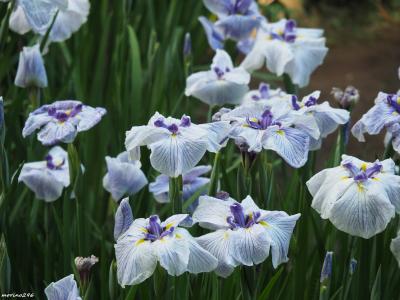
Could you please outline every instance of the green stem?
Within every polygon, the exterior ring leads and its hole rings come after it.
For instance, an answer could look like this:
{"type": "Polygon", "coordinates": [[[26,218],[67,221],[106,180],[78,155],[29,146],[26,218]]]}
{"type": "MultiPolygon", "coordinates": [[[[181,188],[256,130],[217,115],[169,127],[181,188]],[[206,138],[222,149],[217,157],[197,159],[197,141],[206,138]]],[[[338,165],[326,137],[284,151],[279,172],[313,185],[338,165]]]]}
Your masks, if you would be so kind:
{"type": "Polygon", "coordinates": [[[286,92],[290,94],[296,94],[297,87],[296,89],[296,87],[293,83],[289,75],[285,73],[284,75],[283,73],[283,80],[286,92]]]}
{"type": "Polygon", "coordinates": [[[177,176],[179,177],[170,177],[169,184],[169,198],[170,202],[172,205],[172,213],[174,214],[178,214],[182,213],[182,175],[177,176]]]}
{"type": "Polygon", "coordinates": [[[217,192],[218,186],[219,173],[220,159],[221,155],[218,151],[215,155],[214,160],[213,167],[211,175],[208,193],[208,195],[213,196],[215,196],[217,192]]]}

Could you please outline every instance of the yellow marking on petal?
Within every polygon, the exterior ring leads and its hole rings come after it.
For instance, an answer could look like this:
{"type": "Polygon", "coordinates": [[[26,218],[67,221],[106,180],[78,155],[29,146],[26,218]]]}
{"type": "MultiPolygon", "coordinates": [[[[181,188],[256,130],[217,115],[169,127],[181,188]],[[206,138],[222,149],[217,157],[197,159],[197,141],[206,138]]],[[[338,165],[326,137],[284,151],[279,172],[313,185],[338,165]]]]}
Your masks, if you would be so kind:
{"type": "Polygon", "coordinates": [[[225,232],[223,237],[224,239],[228,239],[229,237],[229,236],[228,232],[225,232]]]}
{"type": "Polygon", "coordinates": [[[282,130],[278,130],[277,133],[278,134],[282,136],[286,135],[284,134],[286,133],[282,130]]]}
{"type": "Polygon", "coordinates": [[[140,232],[141,231],[144,233],[148,233],[148,230],[145,228],[140,228],[140,232]]]}
{"type": "Polygon", "coordinates": [[[396,102],[398,103],[396,104],[400,104],[400,96],[398,97],[396,102]]]}
{"type": "Polygon", "coordinates": [[[367,168],[367,163],[362,163],[361,168],[361,170],[365,172],[367,168]]]}
{"type": "Polygon", "coordinates": [[[358,188],[358,192],[363,192],[364,190],[364,186],[360,183],[357,184],[358,188]]]}
{"type": "Polygon", "coordinates": [[[173,224],[175,223],[168,223],[166,226],[166,230],[168,230],[175,225],[173,224]]]}
{"type": "Polygon", "coordinates": [[[172,133],[171,136],[171,137],[176,138],[177,134],[176,136],[176,133],[172,133]]]}
{"type": "Polygon", "coordinates": [[[253,117],[254,118],[250,118],[248,119],[252,122],[258,122],[258,119],[253,117]]]}
{"type": "Polygon", "coordinates": [[[244,127],[248,128],[250,126],[247,124],[243,124],[242,127],[244,127]]]}
{"type": "Polygon", "coordinates": [[[177,234],[174,236],[178,239],[181,239],[183,237],[179,234],[177,234]]]}
{"type": "Polygon", "coordinates": [[[135,243],[136,247],[137,246],[145,242],[145,239],[139,239],[141,240],[137,240],[135,243]]]}
{"type": "Polygon", "coordinates": [[[270,227],[270,225],[265,221],[261,221],[257,223],[259,223],[259,224],[265,227],[270,227]]]}
{"type": "Polygon", "coordinates": [[[65,111],[65,113],[67,116],[71,116],[70,115],[72,111],[70,108],[69,110],[65,111]]]}
{"type": "Polygon", "coordinates": [[[257,29],[255,28],[254,28],[251,33],[250,36],[252,38],[256,38],[257,33],[257,29]]]}
{"type": "Polygon", "coordinates": [[[372,180],[376,181],[380,181],[380,179],[376,177],[373,177],[372,180]]]}
{"type": "Polygon", "coordinates": [[[351,178],[348,176],[343,176],[342,175],[341,180],[345,180],[351,178]]]}
{"type": "Polygon", "coordinates": [[[391,115],[397,116],[399,114],[397,113],[399,112],[395,111],[391,113],[393,114],[391,115]]]}

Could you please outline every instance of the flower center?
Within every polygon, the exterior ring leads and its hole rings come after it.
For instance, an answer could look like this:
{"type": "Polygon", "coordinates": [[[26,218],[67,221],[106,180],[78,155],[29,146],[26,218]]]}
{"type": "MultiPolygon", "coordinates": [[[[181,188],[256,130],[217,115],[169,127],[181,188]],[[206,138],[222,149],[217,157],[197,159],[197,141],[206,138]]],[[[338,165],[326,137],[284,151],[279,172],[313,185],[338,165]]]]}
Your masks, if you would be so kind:
{"type": "Polygon", "coordinates": [[[223,79],[223,75],[224,77],[225,73],[227,73],[231,71],[230,68],[226,67],[225,70],[222,69],[218,67],[214,67],[213,70],[216,74],[218,78],[219,79],[223,79]]]}
{"type": "Polygon", "coordinates": [[[174,123],[167,125],[162,117],[158,119],[154,122],[154,126],[159,127],[165,128],[169,130],[173,135],[176,135],[178,133],[179,129],[179,127],[190,127],[191,125],[191,120],[189,116],[183,115],[181,119],[180,124],[178,125],[174,123]]]}
{"type": "Polygon", "coordinates": [[[62,169],[63,166],[65,162],[65,159],[55,158],[54,159],[51,155],[47,155],[45,158],[46,162],[46,165],[48,169],[53,170],[58,170],[62,169]]]}
{"type": "Polygon", "coordinates": [[[167,226],[163,227],[161,226],[159,217],[156,215],[154,215],[149,218],[149,224],[146,228],[147,232],[146,232],[144,240],[148,240],[152,242],[159,240],[173,233],[175,229],[174,227],[169,227],[167,226]]]}
{"type": "Polygon", "coordinates": [[[387,101],[390,106],[394,108],[397,113],[400,113],[400,96],[399,96],[396,94],[392,94],[387,96],[387,101]]]}
{"type": "Polygon", "coordinates": [[[246,228],[248,228],[252,226],[257,223],[258,223],[258,219],[261,215],[260,212],[255,212],[252,214],[245,215],[243,209],[243,207],[238,203],[236,203],[230,206],[230,210],[232,214],[231,216],[227,217],[227,223],[229,224],[231,229],[246,228]]]}
{"type": "Polygon", "coordinates": [[[270,88],[268,84],[264,83],[260,83],[258,91],[259,93],[259,95],[254,95],[253,94],[252,99],[256,101],[263,99],[269,99],[269,92],[270,88]]]}
{"type": "MultiPolygon", "coordinates": [[[[297,96],[293,95],[291,100],[292,106],[294,110],[300,110],[303,105],[300,101],[299,103],[297,96]]],[[[304,104],[304,106],[309,107],[313,106],[317,104],[317,98],[310,96],[304,104]]]]}
{"type": "Polygon", "coordinates": [[[236,0],[231,10],[230,9],[230,14],[246,14],[252,2],[251,0],[236,0]]]}
{"type": "Polygon", "coordinates": [[[284,41],[290,43],[294,43],[296,39],[296,32],[295,34],[296,27],[296,23],[295,21],[290,19],[289,21],[288,19],[283,30],[278,30],[274,32],[274,31],[270,33],[272,39],[274,39],[284,41]]]}
{"type": "Polygon", "coordinates": [[[342,165],[350,172],[350,174],[349,178],[353,178],[357,183],[361,183],[366,181],[369,179],[374,179],[376,175],[380,173],[381,172],[383,167],[382,164],[378,163],[374,163],[372,166],[368,167],[365,163],[359,168],[356,167],[353,163],[349,162],[342,165]]]}
{"type": "Polygon", "coordinates": [[[61,123],[62,123],[66,122],[69,118],[73,118],[74,117],[82,111],[82,104],[78,104],[76,105],[75,105],[69,109],[59,110],[55,107],[54,106],[49,108],[48,111],[48,115],[53,117],[59,121],[61,123]]]}
{"type": "Polygon", "coordinates": [[[248,126],[254,129],[263,130],[267,129],[269,126],[276,125],[281,126],[281,124],[280,123],[273,120],[273,116],[270,110],[268,109],[266,110],[265,110],[261,116],[261,118],[251,118],[247,117],[246,119],[247,125],[248,126]]]}

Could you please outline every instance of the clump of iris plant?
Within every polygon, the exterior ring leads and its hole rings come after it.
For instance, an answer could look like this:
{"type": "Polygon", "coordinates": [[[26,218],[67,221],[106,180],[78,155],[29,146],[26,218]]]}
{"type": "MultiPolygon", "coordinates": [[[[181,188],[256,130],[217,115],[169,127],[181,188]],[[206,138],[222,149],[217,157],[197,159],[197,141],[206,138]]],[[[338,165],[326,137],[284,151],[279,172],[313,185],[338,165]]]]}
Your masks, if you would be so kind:
{"type": "Polygon", "coordinates": [[[289,20],[283,19],[275,23],[268,23],[260,28],[257,33],[255,43],[252,49],[247,55],[241,65],[248,71],[253,71],[262,67],[266,63],[267,69],[279,76],[283,75],[284,73],[288,74],[293,82],[301,87],[306,86],[309,82],[311,74],[323,61],[327,53],[328,49],[325,45],[325,39],[323,36],[323,30],[319,29],[314,29],[298,28],[294,20],[289,20]]]}
{"type": "Polygon", "coordinates": [[[293,230],[300,214],[290,216],[286,213],[282,211],[268,211],[260,209],[254,202],[252,198],[248,196],[240,203],[229,197],[222,199],[205,196],[199,198],[199,205],[193,215],[194,221],[199,222],[199,226],[216,231],[204,235],[196,239],[201,246],[215,256],[218,260],[218,266],[215,271],[219,275],[223,277],[228,277],[233,271],[235,267],[241,265],[250,266],[260,264],[269,256],[271,250],[272,262],[274,268],[283,263],[288,261],[288,250],[293,230]]]}
{"type": "Polygon", "coordinates": [[[362,237],[368,239],[384,230],[395,214],[400,212],[400,176],[395,175],[395,165],[392,159],[371,163],[362,161],[354,157],[343,155],[340,166],[323,170],[315,175],[307,182],[307,186],[313,198],[312,207],[320,214],[322,219],[329,219],[336,228],[351,235],[362,237]]]}
{"type": "Polygon", "coordinates": [[[34,162],[24,164],[18,179],[19,182],[24,182],[27,187],[35,193],[36,198],[41,199],[47,202],[51,202],[57,200],[61,195],[64,188],[70,186],[70,177],[68,159],[68,154],[61,147],[57,146],[52,148],[46,156],[44,161],[34,162]]]}
{"type": "Polygon", "coordinates": [[[83,102],[72,100],[67,100],[63,101],[57,101],[51,104],[45,105],[30,113],[22,132],[23,137],[26,137],[38,130],[38,139],[43,145],[47,146],[61,143],[72,143],[79,132],[86,131],[90,129],[97,124],[106,113],[105,108],[93,108],[82,103],[83,102]]]}

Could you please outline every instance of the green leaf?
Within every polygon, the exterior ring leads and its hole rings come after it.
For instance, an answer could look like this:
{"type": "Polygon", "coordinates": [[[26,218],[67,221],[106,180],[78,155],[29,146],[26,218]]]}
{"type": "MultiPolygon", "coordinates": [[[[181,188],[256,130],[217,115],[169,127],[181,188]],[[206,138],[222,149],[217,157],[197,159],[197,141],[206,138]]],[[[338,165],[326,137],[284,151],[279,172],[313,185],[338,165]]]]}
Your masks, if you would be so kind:
{"type": "Polygon", "coordinates": [[[5,240],[4,235],[2,235],[0,241],[0,290],[2,293],[6,293],[10,291],[11,283],[11,267],[10,260],[8,255],[7,248],[5,240]]]}
{"type": "Polygon", "coordinates": [[[268,284],[264,289],[261,294],[258,298],[258,300],[263,300],[268,299],[269,296],[273,288],[277,282],[283,272],[284,268],[285,267],[281,267],[271,279],[268,284]]]}
{"type": "Polygon", "coordinates": [[[378,272],[377,272],[374,283],[372,288],[371,295],[370,299],[373,300],[378,300],[382,299],[381,290],[381,266],[379,266],[378,272]]]}

